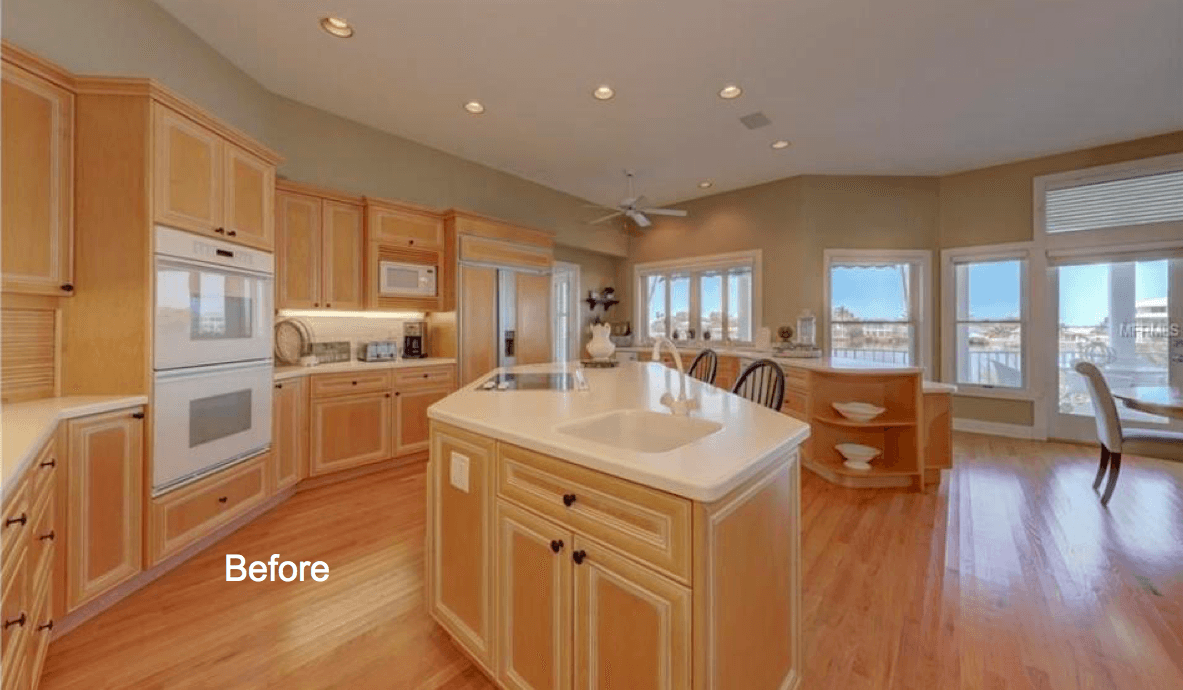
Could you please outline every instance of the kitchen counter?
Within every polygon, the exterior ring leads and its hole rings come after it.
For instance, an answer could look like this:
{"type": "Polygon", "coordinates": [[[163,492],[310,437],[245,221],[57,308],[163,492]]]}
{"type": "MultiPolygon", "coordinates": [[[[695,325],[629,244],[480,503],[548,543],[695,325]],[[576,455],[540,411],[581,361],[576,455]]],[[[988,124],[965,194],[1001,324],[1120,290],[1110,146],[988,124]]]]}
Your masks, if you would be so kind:
{"type": "Polygon", "coordinates": [[[321,374],[343,373],[379,369],[397,369],[456,364],[456,358],[433,357],[420,359],[402,359],[394,361],[376,362],[351,361],[321,364],[312,367],[292,366],[279,366],[274,369],[274,381],[280,381],[302,376],[321,374]]]}
{"type": "Polygon", "coordinates": [[[20,476],[41,450],[62,421],[147,404],[147,396],[133,396],[77,396],[50,398],[26,402],[7,404],[0,408],[0,467],[0,486],[5,494],[13,484],[11,480],[20,476]]]}
{"type": "MultiPolygon", "coordinates": [[[[621,478],[698,501],[711,502],[723,496],[806,439],[811,431],[809,425],[687,377],[687,396],[699,399],[701,407],[690,416],[722,423],[723,429],[668,452],[645,453],[580,439],[556,430],[559,426],[617,410],[648,410],[669,414],[659,400],[665,392],[679,393],[679,373],[658,363],[623,363],[615,369],[583,369],[589,390],[568,392],[537,390],[491,392],[474,389],[486,376],[429,407],[429,418],[621,478]]],[[[512,372],[551,371],[570,368],[574,365],[550,364],[513,367],[512,372]]]]}

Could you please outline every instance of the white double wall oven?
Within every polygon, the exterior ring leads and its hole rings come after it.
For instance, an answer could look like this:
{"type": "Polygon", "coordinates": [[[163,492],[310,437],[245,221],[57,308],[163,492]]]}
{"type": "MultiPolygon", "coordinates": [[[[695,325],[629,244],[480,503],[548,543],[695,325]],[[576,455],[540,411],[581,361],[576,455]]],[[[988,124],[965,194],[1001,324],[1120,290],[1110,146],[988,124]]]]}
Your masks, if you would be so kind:
{"type": "Polygon", "coordinates": [[[274,261],[272,254],[160,226],[156,230],[155,278],[153,492],[156,496],[219,468],[265,450],[271,444],[272,342],[274,261]]]}

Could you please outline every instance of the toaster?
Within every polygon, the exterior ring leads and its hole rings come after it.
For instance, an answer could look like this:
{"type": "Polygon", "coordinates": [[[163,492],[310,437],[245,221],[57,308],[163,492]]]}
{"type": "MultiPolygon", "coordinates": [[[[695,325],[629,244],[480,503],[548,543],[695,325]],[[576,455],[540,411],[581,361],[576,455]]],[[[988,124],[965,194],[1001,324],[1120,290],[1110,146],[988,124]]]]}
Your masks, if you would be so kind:
{"type": "Polygon", "coordinates": [[[372,341],[359,345],[358,351],[358,360],[367,362],[390,361],[397,359],[398,351],[395,342],[391,341],[372,341]]]}

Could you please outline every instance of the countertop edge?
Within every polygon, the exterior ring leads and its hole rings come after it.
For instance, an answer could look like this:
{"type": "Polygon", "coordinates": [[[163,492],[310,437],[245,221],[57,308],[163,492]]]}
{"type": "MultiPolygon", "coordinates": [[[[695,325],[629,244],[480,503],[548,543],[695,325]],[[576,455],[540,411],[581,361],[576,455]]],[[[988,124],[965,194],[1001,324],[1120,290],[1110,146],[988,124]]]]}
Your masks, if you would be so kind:
{"type": "Polygon", "coordinates": [[[363,362],[354,360],[347,362],[326,363],[309,367],[303,367],[296,365],[277,367],[273,370],[273,381],[281,381],[301,377],[322,374],[348,373],[357,371],[410,369],[423,367],[457,365],[457,358],[434,357],[430,358],[408,360],[404,359],[388,362],[363,362]]]}

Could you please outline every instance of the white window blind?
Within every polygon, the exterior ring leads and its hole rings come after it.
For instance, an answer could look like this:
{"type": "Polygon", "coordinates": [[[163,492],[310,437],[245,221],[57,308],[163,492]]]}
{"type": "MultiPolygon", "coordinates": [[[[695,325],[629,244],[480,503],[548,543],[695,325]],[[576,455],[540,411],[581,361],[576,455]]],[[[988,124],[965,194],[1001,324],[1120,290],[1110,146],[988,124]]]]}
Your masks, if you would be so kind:
{"type": "Polygon", "coordinates": [[[1044,202],[1046,233],[1062,233],[1183,221],[1183,168],[1101,181],[1082,181],[1047,187],[1044,202]]]}

